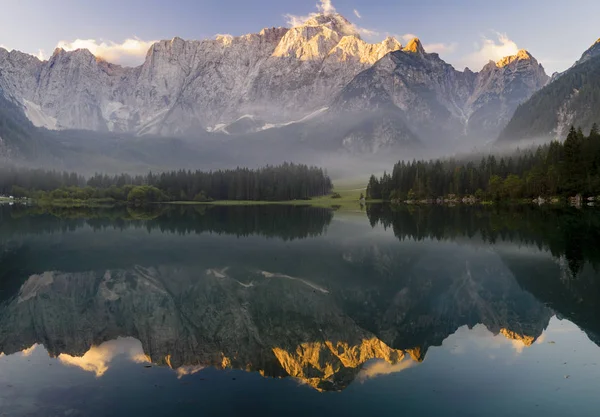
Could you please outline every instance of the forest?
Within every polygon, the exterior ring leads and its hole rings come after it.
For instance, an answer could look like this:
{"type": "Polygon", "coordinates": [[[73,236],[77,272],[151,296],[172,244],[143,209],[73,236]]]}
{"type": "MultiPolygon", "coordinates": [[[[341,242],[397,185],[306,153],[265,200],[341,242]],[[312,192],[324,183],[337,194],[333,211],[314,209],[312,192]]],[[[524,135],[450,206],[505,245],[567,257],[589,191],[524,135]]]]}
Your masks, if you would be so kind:
{"type": "Polygon", "coordinates": [[[136,204],[170,201],[185,201],[208,202],[216,200],[279,201],[299,200],[329,194],[332,188],[331,178],[322,169],[299,164],[285,163],[278,166],[269,166],[255,170],[243,168],[205,172],[183,170],[134,176],[126,174],[116,175],[96,174],[89,178],[73,173],[11,167],[0,167],[0,195],[11,195],[17,198],[32,198],[38,200],[93,200],[103,202],[126,202],[136,204]]]}
{"type": "Polygon", "coordinates": [[[399,162],[394,166],[391,174],[385,172],[381,178],[371,176],[367,190],[367,198],[397,201],[431,199],[453,195],[458,196],[473,196],[480,200],[510,200],[543,197],[566,197],[580,194],[586,197],[595,197],[600,195],[600,131],[595,123],[587,136],[579,129],[572,127],[564,142],[553,141],[536,149],[518,150],[510,155],[499,157],[492,155],[476,160],[460,160],[454,159],[423,161],[399,162]]]}

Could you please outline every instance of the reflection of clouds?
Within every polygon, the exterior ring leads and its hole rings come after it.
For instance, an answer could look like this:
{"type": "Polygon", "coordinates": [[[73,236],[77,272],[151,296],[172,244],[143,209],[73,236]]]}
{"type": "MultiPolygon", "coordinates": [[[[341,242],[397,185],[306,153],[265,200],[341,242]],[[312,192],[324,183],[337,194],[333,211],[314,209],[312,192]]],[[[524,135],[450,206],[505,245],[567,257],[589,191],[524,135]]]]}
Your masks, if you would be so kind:
{"type": "Polygon", "coordinates": [[[126,356],[132,361],[138,363],[145,363],[150,362],[149,358],[145,355],[140,341],[132,338],[119,338],[117,340],[106,342],[98,346],[94,346],[81,357],[76,357],[66,354],[59,354],[58,359],[65,365],[78,367],[87,372],[95,373],[96,377],[101,377],[109,368],[110,364],[115,357],[120,356],[126,356]]]}
{"type": "Polygon", "coordinates": [[[384,360],[378,360],[374,361],[370,364],[366,365],[359,373],[357,377],[358,381],[363,381],[380,376],[392,374],[401,372],[418,364],[413,360],[407,358],[396,364],[392,364],[384,360]]]}
{"type": "Polygon", "coordinates": [[[526,346],[525,343],[519,340],[510,340],[511,344],[513,348],[517,354],[521,354],[526,346]]]}
{"type": "Polygon", "coordinates": [[[38,344],[34,344],[29,348],[25,349],[21,352],[22,356],[27,357],[31,355],[35,350],[38,346],[38,344]]]}
{"type": "Polygon", "coordinates": [[[189,365],[187,366],[183,366],[179,368],[176,369],[176,373],[179,380],[180,379],[187,375],[191,375],[195,374],[206,368],[202,365],[189,365]]]}
{"type": "MultiPolygon", "coordinates": [[[[512,339],[507,336],[509,332],[500,333],[495,335],[491,332],[482,324],[479,324],[470,329],[466,326],[461,327],[451,336],[443,342],[443,346],[449,347],[449,351],[453,354],[458,355],[465,354],[469,349],[488,350],[495,350],[509,347],[513,349],[517,355],[521,354],[528,345],[522,340],[516,339],[512,339]]],[[[495,358],[495,355],[490,354],[490,358],[495,358]]]]}

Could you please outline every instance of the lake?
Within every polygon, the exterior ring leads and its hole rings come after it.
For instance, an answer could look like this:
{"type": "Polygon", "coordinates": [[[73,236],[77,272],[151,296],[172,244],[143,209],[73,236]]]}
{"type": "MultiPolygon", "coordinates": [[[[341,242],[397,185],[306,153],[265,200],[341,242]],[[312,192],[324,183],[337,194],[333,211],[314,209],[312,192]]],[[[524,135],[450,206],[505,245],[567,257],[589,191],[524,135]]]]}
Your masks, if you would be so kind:
{"type": "Polygon", "coordinates": [[[600,403],[600,212],[595,209],[444,207],[398,208],[376,204],[355,212],[336,212],[321,208],[277,206],[237,207],[154,207],[150,210],[126,208],[95,210],[0,206],[0,416],[164,416],[221,415],[300,416],[324,415],[517,416],[597,416],[600,403]]]}

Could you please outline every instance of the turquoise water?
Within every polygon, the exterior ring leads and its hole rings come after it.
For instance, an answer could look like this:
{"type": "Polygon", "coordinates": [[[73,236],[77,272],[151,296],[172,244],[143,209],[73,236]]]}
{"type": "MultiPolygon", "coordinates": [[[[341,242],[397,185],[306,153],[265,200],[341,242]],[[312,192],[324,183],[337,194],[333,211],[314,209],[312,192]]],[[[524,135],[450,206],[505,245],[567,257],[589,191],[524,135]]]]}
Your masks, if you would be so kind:
{"type": "Polygon", "coordinates": [[[32,208],[0,207],[0,415],[14,416],[315,415],[531,416],[598,415],[600,380],[600,275],[597,267],[598,215],[593,211],[455,208],[392,209],[382,206],[369,207],[366,212],[341,213],[315,208],[262,206],[137,210],[78,211],[61,210],[48,213],[32,208]]]}

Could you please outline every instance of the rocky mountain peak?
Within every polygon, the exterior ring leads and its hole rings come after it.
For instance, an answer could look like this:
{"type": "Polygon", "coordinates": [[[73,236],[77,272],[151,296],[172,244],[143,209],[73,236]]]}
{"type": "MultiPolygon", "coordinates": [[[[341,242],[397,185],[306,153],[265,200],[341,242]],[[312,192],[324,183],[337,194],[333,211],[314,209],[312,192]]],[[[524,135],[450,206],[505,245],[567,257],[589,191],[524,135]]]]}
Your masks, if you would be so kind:
{"type": "Polygon", "coordinates": [[[589,49],[584,52],[580,60],[578,61],[577,61],[575,65],[578,65],[587,61],[597,56],[600,56],[600,39],[598,39],[589,49]]]}
{"type": "Polygon", "coordinates": [[[390,37],[378,44],[370,44],[359,38],[354,36],[345,36],[340,41],[331,51],[329,54],[330,57],[336,57],[338,61],[346,61],[351,59],[355,59],[362,63],[373,64],[386,55],[391,52],[397,51],[402,49],[402,45],[395,39],[390,37]]]}
{"type": "Polygon", "coordinates": [[[62,47],[59,47],[55,48],[52,54],[52,57],[59,55],[60,55],[66,52],[62,47]]]}
{"type": "Polygon", "coordinates": [[[86,61],[97,61],[96,56],[91,53],[88,49],[78,49],[70,51],[66,51],[65,49],[61,48],[56,48],[51,56],[50,61],[58,59],[74,59],[86,61]]]}
{"type": "Polygon", "coordinates": [[[380,43],[383,45],[385,45],[389,47],[390,48],[402,49],[402,45],[401,44],[396,38],[392,36],[389,36],[380,43]]]}
{"type": "Polygon", "coordinates": [[[496,62],[496,66],[500,68],[506,67],[514,62],[519,61],[526,61],[531,60],[533,64],[538,64],[534,57],[527,51],[522,49],[515,55],[505,57],[500,60],[496,62]]]}
{"type": "Polygon", "coordinates": [[[441,125],[434,134],[415,127],[414,135],[402,118],[422,121],[420,127],[435,119],[452,121],[449,130],[456,138],[478,125],[471,116],[476,112],[482,127],[476,132],[488,138],[498,129],[489,119],[503,123],[504,114],[508,115],[546,79],[543,69],[527,51],[521,51],[496,63],[492,62],[480,73],[456,71],[435,54],[427,54],[420,40],[414,37],[405,47],[392,36],[374,45],[360,38],[358,28],[337,12],[314,13],[300,24],[290,28],[266,28],[259,32],[241,36],[221,35],[205,40],[186,40],[176,37],[154,43],[149,49],[144,64],[135,68],[125,68],[97,59],[87,50],[66,51],[58,48],[49,60],[43,62],[30,55],[0,50],[0,88],[19,102],[34,125],[54,129],[85,129],[143,134],[176,135],[203,130],[214,132],[217,126],[230,126],[241,121],[252,120],[251,128],[244,131],[254,133],[268,126],[285,126],[335,107],[336,97],[349,86],[352,93],[351,108],[360,111],[373,108],[372,103],[384,103],[387,110],[394,109],[371,123],[373,131],[359,131],[359,137],[386,136],[391,142],[403,131],[411,144],[416,137],[438,137],[441,125]],[[398,89],[408,79],[419,88],[398,89]],[[390,84],[388,80],[401,75],[406,78],[390,84]],[[427,98],[421,94],[422,86],[428,86],[427,98]],[[391,59],[382,59],[391,53],[391,59]]]}
{"type": "Polygon", "coordinates": [[[342,37],[345,36],[353,36],[360,37],[356,27],[343,16],[337,13],[322,13],[311,16],[301,27],[314,27],[323,26],[328,28],[342,37]]]}
{"type": "Polygon", "coordinates": [[[277,47],[273,54],[274,57],[284,58],[295,58],[305,61],[317,59],[323,59],[340,41],[345,36],[355,36],[349,31],[344,29],[344,22],[335,18],[335,15],[316,15],[302,25],[294,27],[287,32],[277,47]]]}
{"type": "Polygon", "coordinates": [[[419,38],[414,38],[401,50],[405,52],[406,52],[422,54],[425,54],[425,51],[419,38]]]}
{"type": "Polygon", "coordinates": [[[379,44],[370,44],[361,39],[355,26],[340,14],[335,13],[331,14],[315,14],[302,24],[289,29],[273,53],[273,57],[284,58],[294,58],[304,61],[322,60],[327,57],[335,58],[339,61],[357,60],[361,63],[373,64],[388,53],[401,49],[402,45],[393,37],[389,37],[379,44]]]}

